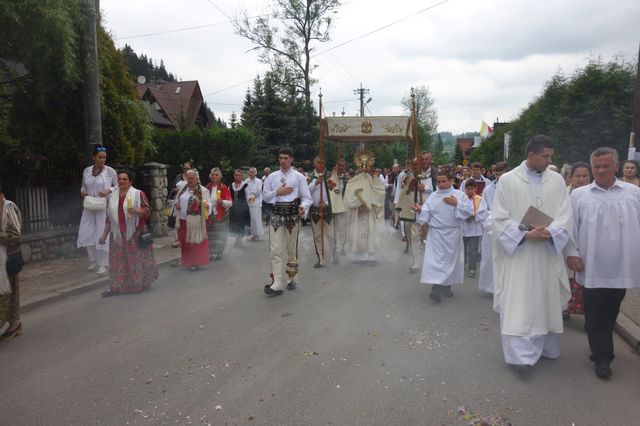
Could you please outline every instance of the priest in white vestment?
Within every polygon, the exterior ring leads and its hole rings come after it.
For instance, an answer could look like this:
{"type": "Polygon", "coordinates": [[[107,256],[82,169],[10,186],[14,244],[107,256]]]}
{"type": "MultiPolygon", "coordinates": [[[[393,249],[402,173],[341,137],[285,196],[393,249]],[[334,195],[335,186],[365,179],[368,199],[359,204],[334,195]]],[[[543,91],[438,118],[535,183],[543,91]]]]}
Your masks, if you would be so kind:
{"type": "Polygon", "coordinates": [[[354,261],[373,264],[377,263],[377,254],[380,249],[380,236],[384,223],[384,213],[385,191],[384,186],[378,177],[373,176],[373,155],[367,151],[361,151],[356,154],[356,163],[359,168],[359,173],[348,182],[344,196],[344,204],[347,211],[347,248],[354,261]]]}
{"type": "Polygon", "coordinates": [[[461,284],[464,279],[464,266],[462,225],[473,213],[473,205],[466,195],[452,186],[452,179],[447,171],[441,171],[436,174],[436,182],[437,188],[422,206],[414,205],[419,212],[416,219],[419,224],[429,226],[426,243],[422,269],[421,284],[433,284],[429,297],[438,304],[442,295],[452,297],[451,284],[461,284]]]}
{"type": "Polygon", "coordinates": [[[492,214],[492,209],[497,183],[501,175],[507,172],[510,168],[508,162],[503,161],[496,164],[495,175],[495,184],[488,185],[483,192],[482,198],[477,216],[482,223],[483,234],[481,244],[481,256],[478,285],[480,290],[490,294],[494,294],[494,283],[492,256],[493,225],[492,214]]]}
{"type": "Polygon", "coordinates": [[[503,175],[498,182],[493,208],[493,224],[494,310],[500,313],[502,342],[505,361],[524,373],[542,357],[555,358],[559,357],[559,337],[563,330],[562,311],[570,298],[570,289],[562,252],[571,237],[573,225],[570,204],[562,175],[546,170],[553,154],[553,140],[543,135],[532,137],[526,146],[527,159],[512,171],[503,175]],[[521,223],[530,205],[553,219],[547,227],[540,223],[521,223]]]}
{"type": "Polygon", "coordinates": [[[595,363],[595,375],[607,380],[611,375],[610,363],[614,358],[613,332],[618,314],[627,289],[640,287],[640,263],[637,259],[640,248],[640,187],[616,179],[616,173],[619,167],[618,154],[613,148],[600,148],[591,153],[591,163],[595,182],[585,186],[580,187],[572,191],[570,198],[573,210],[574,240],[577,246],[570,245],[567,250],[567,266],[577,272],[577,282],[584,286],[582,291],[585,313],[585,327],[591,352],[590,360],[595,363]]]}

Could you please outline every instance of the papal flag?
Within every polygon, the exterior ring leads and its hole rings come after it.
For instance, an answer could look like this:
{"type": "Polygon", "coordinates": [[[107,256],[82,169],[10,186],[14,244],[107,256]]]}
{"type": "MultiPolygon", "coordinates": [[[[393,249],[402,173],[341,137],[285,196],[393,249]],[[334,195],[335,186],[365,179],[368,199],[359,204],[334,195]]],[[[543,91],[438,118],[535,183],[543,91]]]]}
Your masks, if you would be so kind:
{"type": "Polygon", "coordinates": [[[481,137],[484,138],[490,137],[493,133],[493,129],[492,128],[488,126],[486,122],[482,121],[481,125],[480,132],[479,131],[481,137]]]}

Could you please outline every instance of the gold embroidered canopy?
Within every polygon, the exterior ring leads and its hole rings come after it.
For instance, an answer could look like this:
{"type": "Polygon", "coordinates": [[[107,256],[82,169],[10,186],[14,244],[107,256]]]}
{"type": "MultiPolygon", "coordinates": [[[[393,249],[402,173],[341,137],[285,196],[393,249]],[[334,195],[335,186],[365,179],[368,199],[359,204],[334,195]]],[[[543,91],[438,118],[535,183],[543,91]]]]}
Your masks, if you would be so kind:
{"type": "Polygon", "coordinates": [[[413,141],[413,136],[411,118],[403,116],[367,116],[363,117],[327,117],[322,119],[323,135],[326,140],[342,142],[371,142],[375,141],[382,142],[407,141],[413,141]]]}

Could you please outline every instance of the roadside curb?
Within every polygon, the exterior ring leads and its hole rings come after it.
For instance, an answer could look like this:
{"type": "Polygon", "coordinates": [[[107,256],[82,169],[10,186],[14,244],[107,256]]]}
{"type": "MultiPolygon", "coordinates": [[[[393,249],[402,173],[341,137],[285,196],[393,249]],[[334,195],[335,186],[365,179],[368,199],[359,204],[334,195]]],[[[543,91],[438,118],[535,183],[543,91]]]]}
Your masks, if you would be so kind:
{"type": "MultiPolygon", "coordinates": [[[[25,313],[72,296],[88,292],[94,289],[104,286],[108,283],[109,278],[106,276],[104,277],[99,277],[84,283],[72,286],[62,290],[53,292],[49,294],[34,298],[33,300],[25,304],[20,304],[20,312],[25,313]]],[[[175,261],[180,259],[180,255],[157,262],[158,267],[164,267],[175,261]]]]}
{"type": "Polygon", "coordinates": [[[629,344],[634,351],[639,352],[640,350],[640,326],[636,324],[628,317],[622,312],[620,312],[617,318],[615,328],[616,332],[629,344]]]}

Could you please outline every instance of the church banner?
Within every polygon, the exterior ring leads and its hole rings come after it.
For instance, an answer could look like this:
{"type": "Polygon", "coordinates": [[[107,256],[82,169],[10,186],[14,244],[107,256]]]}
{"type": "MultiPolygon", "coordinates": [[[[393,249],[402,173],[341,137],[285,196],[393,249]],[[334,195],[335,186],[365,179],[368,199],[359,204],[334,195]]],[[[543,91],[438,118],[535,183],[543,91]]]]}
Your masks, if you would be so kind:
{"type": "Polygon", "coordinates": [[[364,117],[327,117],[323,119],[324,129],[324,138],[330,140],[348,142],[389,141],[408,141],[412,140],[411,122],[409,117],[399,116],[366,116],[364,117]]]}

